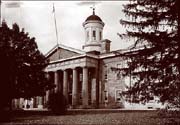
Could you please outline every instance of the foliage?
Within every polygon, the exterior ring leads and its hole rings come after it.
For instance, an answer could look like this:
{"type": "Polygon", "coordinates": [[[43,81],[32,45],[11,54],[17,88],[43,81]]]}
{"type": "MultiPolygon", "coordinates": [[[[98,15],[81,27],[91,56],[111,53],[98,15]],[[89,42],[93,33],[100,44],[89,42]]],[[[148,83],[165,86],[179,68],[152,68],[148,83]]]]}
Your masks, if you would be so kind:
{"type": "Polygon", "coordinates": [[[45,90],[50,86],[48,79],[47,79],[44,71],[43,71],[46,66],[47,66],[48,62],[45,57],[38,49],[38,47],[36,43],[35,38],[30,38],[27,33],[24,32],[24,29],[20,30],[18,25],[17,24],[13,24],[12,29],[9,28],[5,22],[3,22],[1,27],[0,28],[0,59],[1,57],[0,65],[0,69],[1,74],[0,81],[0,89],[1,107],[7,106],[7,105],[13,98],[17,98],[21,97],[28,98],[34,96],[41,95],[45,94],[45,90]]]}
{"type": "Polygon", "coordinates": [[[51,111],[57,115],[65,114],[67,107],[67,105],[66,100],[64,96],[61,92],[56,92],[58,93],[51,93],[49,97],[48,107],[51,111]]]}
{"type": "Polygon", "coordinates": [[[118,34],[123,38],[127,38],[134,39],[135,43],[132,49],[135,49],[130,53],[126,53],[125,56],[129,59],[128,65],[128,69],[124,69],[125,75],[131,75],[134,82],[133,87],[129,89],[129,93],[140,100],[145,102],[151,99],[154,95],[159,97],[161,102],[168,102],[179,107],[180,107],[180,52],[179,29],[179,9],[178,11],[179,0],[130,0],[129,4],[124,5],[123,11],[128,18],[119,22],[127,28],[126,34],[118,34]],[[143,46],[139,49],[138,46],[143,46]]]}

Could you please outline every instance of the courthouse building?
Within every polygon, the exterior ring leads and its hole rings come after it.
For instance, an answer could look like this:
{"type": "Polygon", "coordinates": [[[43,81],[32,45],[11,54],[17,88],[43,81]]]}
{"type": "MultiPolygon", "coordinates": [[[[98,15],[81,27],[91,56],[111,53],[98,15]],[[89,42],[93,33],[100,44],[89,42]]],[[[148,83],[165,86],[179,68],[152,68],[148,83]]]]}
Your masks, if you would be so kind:
{"type": "MultiPolygon", "coordinates": [[[[125,99],[122,94],[122,93],[130,83],[129,82],[131,81],[129,77],[124,77],[119,70],[114,70],[126,67],[126,59],[122,56],[124,52],[125,53],[130,53],[130,50],[126,49],[122,50],[111,51],[110,48],[112,41],[107,39],[103,39],[103,29],[105,24],[100,17],[95,14],[94,9],[92,14],[84,21],[83,26],[85,33],[85,41],[82,50],[75,49],[61,44],[57,45],[48,52],[46,56],[50,61],[48,65],[45,70],[48,74],[53,83],[56,85],[55,91],[61,91],[66,99],[69,107],[76,108],[99,108],[103,107],[116,108],[122,108],[126,107],[125,103],[125,99]]],[[[46,107],[47,102],[50,91],[47,91],[46,96],[42,97],[36,97],[29,101],[31,103],[31,107],[37,107],[41,108],[46,107]]],[[[21,103],[22,101],[15,99],[16,103],[21,103]]],[[[26,101],[25,105],[27,105],[28,101],[26,101]]]]}
{"type": "Polygon", "coordinates": [[[85,33],[85,42],[81,50],[76,49],[66,46],[60,44],[56,46],[45,55],[51,61],[46,69],[50,77],[56,86],[55,91],[61,91],[65,97],[69,105],[76,108],[83,107],[96,108],[97,106],[104,107],[102,106],[113,107],[123,107],[124,99],[122,95],[122,91],[124,91],[126,86],[125,79],[118,72],[113,70],[113,68],[121,68],[124,62],[122,55],[121,57],[122,50],[116,51],[111,51],[110,49],[111,41],[107,39],[103,39],[103,29],[105,24],[100,17],[96,15],[93,10],[93,14],[88,17],[83,24],[83,26],[85,33]]]}

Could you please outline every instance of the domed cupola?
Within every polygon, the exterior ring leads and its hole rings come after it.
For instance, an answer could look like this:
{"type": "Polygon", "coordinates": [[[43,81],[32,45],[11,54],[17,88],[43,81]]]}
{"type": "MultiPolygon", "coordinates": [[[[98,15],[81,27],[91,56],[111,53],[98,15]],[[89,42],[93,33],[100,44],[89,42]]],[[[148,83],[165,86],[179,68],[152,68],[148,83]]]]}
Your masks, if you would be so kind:
{"type": "Polygon", "coordinates": [[[91,16],[87,17],[86,21],[84,22],[89,21],[93,21],[91,20],[97,21],[101,21],[102,22],[101,18],[99,16],[95,15],[95,13],[93,9],[93,14],[91,16]]]}
{"type": "Polygon", "coordinates": [[[88,17],[87,18],[83,24],[83,26],[85,30],[85,46],[84,44],[83,48],[86,52],[95,51],[96,51],[100,52],[101,50],[101,42],[100,42],[103,38],[103,30],[104,24],[100,17],[96,15],[95,14],[95,10],[93,7],[93,14],[88,17]]]}

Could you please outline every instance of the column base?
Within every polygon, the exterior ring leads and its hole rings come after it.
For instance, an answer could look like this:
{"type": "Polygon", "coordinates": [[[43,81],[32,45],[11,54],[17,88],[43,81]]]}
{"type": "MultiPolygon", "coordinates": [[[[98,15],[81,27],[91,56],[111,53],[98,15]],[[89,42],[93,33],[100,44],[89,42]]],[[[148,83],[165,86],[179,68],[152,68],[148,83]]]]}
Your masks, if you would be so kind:
{"type": "Polygon", "coordinates": [[[72,105],[72,109],[79,109],[80,107],[80,105],[72,105]]]}
{"type": "Polygon", "coordinates": [[[92,107],[93,106],[87,105],[82,105],[82,109],[91,109],[92,107]]]}
{"type": "Polygon", "coordinates": [[[43,105],[38,105],[38,109],[43,109],[43,105]]]}

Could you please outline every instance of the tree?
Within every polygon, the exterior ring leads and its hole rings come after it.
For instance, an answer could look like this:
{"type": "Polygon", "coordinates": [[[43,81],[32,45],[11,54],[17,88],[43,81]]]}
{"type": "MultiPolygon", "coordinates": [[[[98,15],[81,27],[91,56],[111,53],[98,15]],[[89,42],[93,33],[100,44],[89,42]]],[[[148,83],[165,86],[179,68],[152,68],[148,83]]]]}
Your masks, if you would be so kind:
{"type": "Polygon", "coordinates": [[[123,38],[132,38],[136,41],[132,49],[138,46],[144,46],[143,49],[135,50],[131,53],[126,53],[125,56],[130,60],[128,64],[128,68],[124,70],[125,75],[131,74],[134,80],[134,84],[129,91],[132,95],[140,100],[145,102],[151,99],[152,96],[158,96],[161,102],[167,102],[172,104],[180,108],[180,42],[179,33],[180,35],[179,26],[179,9],[178,11],[179,0],[130,0],[129,4],[124,5],[123,11],[128,18],[120,21],[121,24],[128,28],[125,34],[118,34],[123,38]]]}
{"type": "Polygon", "coordinates": [[[29,97],[44,95],[46,90],[50,87],[52,86],[51,85],[48,80],[44,71],[44,68],[47,66],[48,62],[45,57],[38,49],[38,47],[35,41],[35,38],[30,38],[27,33],[24,32],[24,28],[20,31],[18,24],[13,24],[12,29],[9,28],[5,22],[3,22],[1,27],[0,28],[0,59],[1,57],[0,66],[0,75],[1,73],[0,82],[0,97],[1,99],[0,108],[6,107],[10,101],[14,98],[18,98],[22,97],[27,98],[31,98],[29,97]]]}

